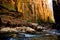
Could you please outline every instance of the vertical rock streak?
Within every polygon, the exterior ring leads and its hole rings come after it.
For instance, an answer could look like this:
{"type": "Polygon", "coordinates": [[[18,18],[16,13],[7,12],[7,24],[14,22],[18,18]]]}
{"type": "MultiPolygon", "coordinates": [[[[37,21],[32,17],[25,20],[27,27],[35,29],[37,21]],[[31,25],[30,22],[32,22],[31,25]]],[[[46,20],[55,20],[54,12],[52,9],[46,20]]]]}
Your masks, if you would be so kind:
{"type": "MultiPolygon", "coordinates": [[[[55,22],[54,19],[52,7],[49,7],[53,5],[49,3],[52,3],[52,0],[10,0],[10,1],[6,0],[6,1],[10,2],[8,3],[15,8],[16,8],[17,13],[18,12],[20,12],[24,15],[23,16],[22,15],[23,19],[30,20],[33,22],[36,22],[38,18],[39,19],[42,20],[44,22],[48,22],[48,21],[52,23],[55,22]]],[[[3,3],[4,3],[4,2],[3,1],[3,3]]],[[[5,0],[4,0],[4,1],[5,1],[5,0]]]]}

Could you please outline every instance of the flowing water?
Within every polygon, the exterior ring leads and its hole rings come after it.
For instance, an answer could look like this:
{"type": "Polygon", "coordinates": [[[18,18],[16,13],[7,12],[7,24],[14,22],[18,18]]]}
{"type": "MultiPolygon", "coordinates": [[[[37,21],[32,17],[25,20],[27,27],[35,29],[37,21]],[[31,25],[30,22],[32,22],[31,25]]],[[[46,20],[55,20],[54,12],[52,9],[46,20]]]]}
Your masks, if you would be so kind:
{"type": "Polygon", "coordinates": [[[56,35],[52,35],[47,33],[39,33],[39,34],[26,34],[26,33],[17,33],[17,34],[13,34],[13,35],[9,33],[9,34],[7,33],[7,34],[4,34],[5,36],[3,36],[3,33],[2,36],[0,36],[0,38],[1,40],[57,40],[57,36],[56,35]],[[11,37],[10,35],[12,35],[11,37]],[[16,35],[16,36],[15,36],[16,35]],[[2,36],[3,36],[3,37],[2,36]],[[14,36],[15,36],[15,37],[14,36]]]}

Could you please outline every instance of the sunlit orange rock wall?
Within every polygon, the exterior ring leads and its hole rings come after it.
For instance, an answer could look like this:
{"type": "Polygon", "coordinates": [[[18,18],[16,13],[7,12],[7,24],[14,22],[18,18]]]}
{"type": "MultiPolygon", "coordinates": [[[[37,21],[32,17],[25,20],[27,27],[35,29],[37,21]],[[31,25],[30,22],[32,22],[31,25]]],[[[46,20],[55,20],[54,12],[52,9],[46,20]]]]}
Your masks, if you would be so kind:
{"type": "Polygon", "coordinates": [[[55,22],[52,10],[51,11],[50,7],[48,3],[48,0],[9,0],[8,2],[8,0],[3,0],[2,3],[4,3],[4,2],[5,1],[6,1],[5,4],[6,2],[10,3],[8,4],[17,10],[15,11],[22,12],[23,16],[24,19],[33,21],[34,22],[38,21],[36,20],[38,19],[42,20],[44,22],[54,23],[55,22]]]}
{"type": "MultiPolygon", "coordinates": [[[[23,2],[22,0],[22,5],[23,3],[22,7],[24,14],[25,15],[27,16],[25,16],[28,20],[29,18],[33,20],[34,21],[35,21],[39,18],[41,20],[45,22],[47,22],[47,21],[52,23],[55,22],[54,17],[52,10],[51,10],[49,5],[48,2],[50,0],[24,0],[23,2]],[[23,8],[24,8],[24,9],[23,10],[23,8]],[[30,18],[30,17],[31,17],[32,18],[30,18]]],[[[51,2],[52,2],[52,1],[51,0],[51,2]]]]}

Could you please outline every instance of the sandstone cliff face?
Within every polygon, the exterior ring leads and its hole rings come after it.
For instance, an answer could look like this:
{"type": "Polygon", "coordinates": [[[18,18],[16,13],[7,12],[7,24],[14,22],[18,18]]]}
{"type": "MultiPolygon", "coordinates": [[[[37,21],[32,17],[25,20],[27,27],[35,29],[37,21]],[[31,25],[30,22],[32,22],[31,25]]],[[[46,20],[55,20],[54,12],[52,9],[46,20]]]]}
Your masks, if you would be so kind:
{"type": "MultiPolygon", "coordinates": [[[[42,20],[43,22],[47,22],[47,23],[55,23],[54,17],[49,5],[49,7],[48,0],[46,0],[44,1],[44,0],[0,0],[0,17],[1,19],[6,21],[5,19],[8,19],[8,16],[9,16],[9,19],[10,21],[9,22],[13,22],[11,20],[17,19],[20,20],[21,18],[22,20],[30,21],[30,22],[37,22],[38,19],[40,21],[42,20]],[[1,16],[3,16],[2,18],[1,16]]],[[[8,21],[8,20],[7,21],[8,21]]]]}

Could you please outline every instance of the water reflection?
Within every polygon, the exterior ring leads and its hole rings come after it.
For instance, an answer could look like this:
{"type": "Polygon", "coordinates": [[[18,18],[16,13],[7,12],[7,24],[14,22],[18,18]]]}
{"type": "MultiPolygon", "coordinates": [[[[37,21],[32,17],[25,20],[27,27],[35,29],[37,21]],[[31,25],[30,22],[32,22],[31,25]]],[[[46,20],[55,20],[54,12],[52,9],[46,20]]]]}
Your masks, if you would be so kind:
{"type": "Polygon", "coordinates": [[[50,35],[40,34],[26,34],[22,33],[20,34],[20,33],[16,35],[18,36],[14,37],[8,37],[8,36],[4,38],[0,39],[3,40],[57,40],[57,37],[54,35],[52,35],[48,34],[50,35]]]}
{"type": "MultiPolygon", "coordinates": [[[[6,37],[4,36],[2,38],[0,37],[1,39],[0,40],[57,40],[58,38],[57,37],[60,37],[60,32],[58,32],[58,30],[55,30],[55,29],[54,30],[46,30],[43,33],[39,33],[39,34],[27,34],[27,33],[18,33],[16,34],[17,36],[16,37],[12,37],[12,36],[7,36],[6,37]]],[[[4,35],[8,35],[8,34],[4,34],[4,35]]],[[[11,35],[9,34],[9,35],[11,35]]],[[[1,35],[1,34],[0,35],[1,35]]],[[[3,35],[3,34],[2,34],[3,35]]]]}
{"type": "Polygon", "coordinates": [[[52,29],[53,30],[49,29],[51,30],[47,29],[49,30],[45,30],[46,32],[53,35],[57,35],[60,36],[60,30],[52,29]]]}

